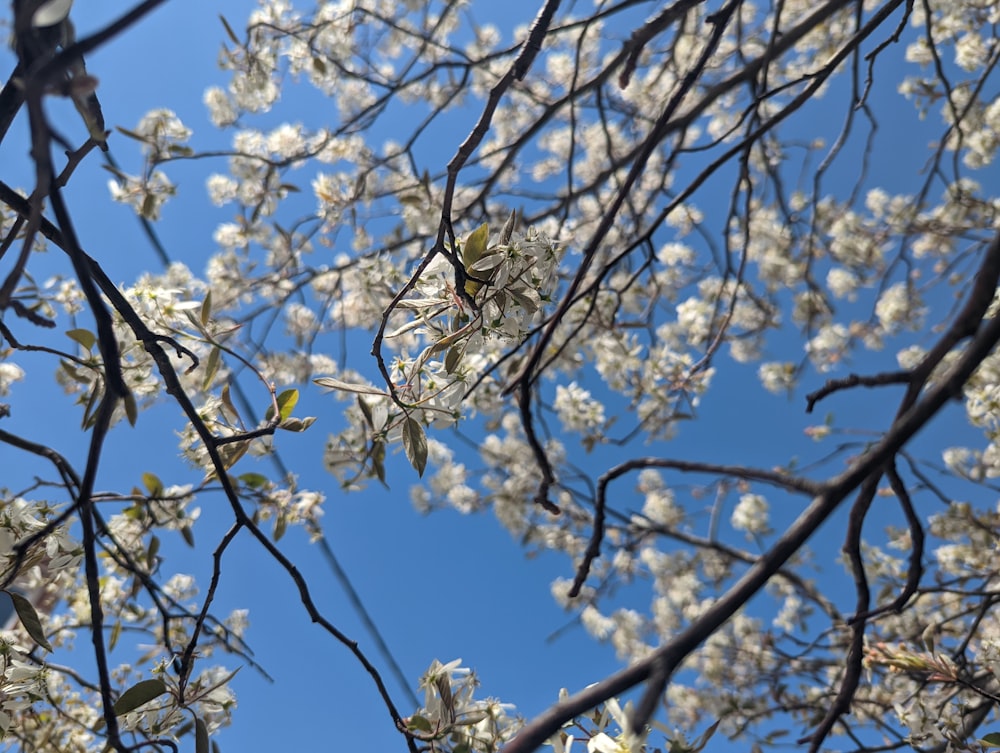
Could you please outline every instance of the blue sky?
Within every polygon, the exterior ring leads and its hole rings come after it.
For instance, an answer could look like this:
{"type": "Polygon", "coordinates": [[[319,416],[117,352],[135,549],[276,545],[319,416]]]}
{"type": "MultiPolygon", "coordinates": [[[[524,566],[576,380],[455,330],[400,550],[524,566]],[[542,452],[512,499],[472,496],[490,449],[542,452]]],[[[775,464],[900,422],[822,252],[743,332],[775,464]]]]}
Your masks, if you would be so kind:
{"type": "MultiPolygon", "coordinates": [[[[297,414],[321,418],[310,433],[281,436],[278,448],[287,463],[291,457],[303,488],[323,489],[328,495],[324,523],[329,541],[412,684],[432,660],[461,658],[480,673],[484,693],[515,703],[529,717],[556,699],[559,688],[579,689],[619,667],[610,648],[598,645],[574,628],[550,644],[545,638],[569,620],[548,596],[551,580],[572,575],[568,561],[550,554],[529,559],[489,516],[463,517],[448,511],[421,518],[410,506],[408,488],[417,476],[398,455],[389,467],[390,491],[374,486],[362,494],[343,496],[320,462],[326,421],[340,422],[338,405],[315,389],[304,392],[297,414]]],[[[346,650],[310,624],[286,575],[265,559],[259,546],[244,538],[227,559],[217,613],[241,606],[250,609],[249,643],[276,683],[269,684],[245,667],[234,684],[239,703],[235,724],[217,738],[223,750],[403,748],[367,675],[346,650]]],[[[253,6],[244,0],[210,3],[166,3],[141,24],[87,59],[90,72],[101,80],[99,92],[108,124],[133,127],[147,110],[159,106],[175,110],[193,131],[197,148],[227,145],[228,137],[210,126],[200,96],[207,85],[227,83],[215,60],[224,33],[217,14],[221,13],[239,30],[253,6]]],[[[684,426],[677,442],[637,449],[676,457],[772,467],[797,454],[805,460],[824,454],[801,433],[831,409],[844,424],[884,428],[895,406],[882,392],[831,400],[814,416],[805,416],[803,394],[823,382],[814,376],[792,400],[756,390],[749,400],[743,386],[755,378],[755,366],[736,366],[719,377],[696,422],[684,426]]],[[[129,209],[109,202],[107,176],[93,154],[70,183],[69,197],[83,245],[116,281],[127,283],[144,270],[158,270],[158,263],[129,209]]],[[[139,485],[142,471],[154,471],[168,483],[181,465],[175,461],[178,410],[164,405],[141,416],[138,428],[117,427],[109,442],[99,489],[139,485]]],[[[204,193],[205,164],[171,166],[181,196],[167,207],[158,229],[169,252],[199,275],[212,248],[212,231],[228,214],[209,205],[204,193]]],[[[6,428],[40,439],[56,438],[56,449],[82,463],[85,437],[71,431],[79,413],[51,382],[17,386],[10,400],[15,411],[6,428]]],[[[357,639],[380,667],[385,667],[320,555],[300,531],[291,531],[281,543],[311,584],[318,607],[344,632],[357,639]]],[[[164,542],[169,568],[207,578],[212,546],[229,522],[222,497],[201,498],[202,522],[196,530],[199,547],[191,551],[178,540],[164,542]]],[[[875,182],[908,190],[897,175],[913,176],[908,157],[932,137],[916,128],[874,157],[875,182]]],[[[803,119],[803,138],[838,124],[844,101],[835,89],[803,119]]],[[[22,159],[21,185],[28,185],[27,141],[22,117],[0,149],[6,178],[15,160],[22,159]]],[[[74,12],[80,34],[97,27],[121,9],[121,3],[91,3],[74,12]]],[[[912,107],[900,97],[879,103],[884,128],[912,121],[912,107]]],[[[110,141],[113,154],[126,171],[137,169],[139,157],[133,143],[117,134],[110,141]]],[[[826,527],[819,557],[832,574],[841,536],[836,521],[826,527]]],[[[933,429],[958,436],[968,430],[954,408],[933,429]]],[[[270,117],[274,122],[299,119],[291,95],[270,117]]],[[[627,454],[619,450],[599,450],[591,460],[604,468],[627,454]]],[[[527,24],[535,10],[532,2],[504,3],[527,24]]],[[[0,468],[23,460],[0,445],[0,468]]],[[[884,353],[856,369],[878,370],[892,354],[884,353]]],[[[66,118],[66,131],[76,127],[72,109],[53,104],[66,118]]],[[[399,707],[409,712],[404,695],[387,679],[399,707]]],[[[45,259],[39,269],[58,269],[58,259],[45,259]]],[[[10,54],[0,56],[4,71],[13,66],[10,54]]],[[[695,200],[703,208],[711,183],[695,200]]],[[[894,78],[888,63],[879,75],[894,78]]],[[[87,650],[81,638],[76,654],[87,650]]]]}

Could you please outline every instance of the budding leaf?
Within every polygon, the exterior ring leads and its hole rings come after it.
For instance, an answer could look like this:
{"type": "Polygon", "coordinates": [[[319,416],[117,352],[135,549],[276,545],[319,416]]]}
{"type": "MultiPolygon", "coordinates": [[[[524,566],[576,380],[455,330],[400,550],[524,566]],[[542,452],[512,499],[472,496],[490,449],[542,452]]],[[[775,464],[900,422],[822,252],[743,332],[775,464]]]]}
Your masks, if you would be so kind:
{"type": "MultiPolygon", "coordinates": [[[[462,255],[463,264],[467,273],[486,252],[489,233],[489,227],[487,223],[483,223],[480,227],[470,233],[463,246],[462,255]]],[[[465,289],[469,295],[474,296],[483,285],[473,280],[466,280],[465,289]]]]}
{"type": "Polygon", "coordinates": [[[500,233],[499,242],[500,245],[508,245],[511,239],[516,221],[516,211],[512,210],[500,233]]]}

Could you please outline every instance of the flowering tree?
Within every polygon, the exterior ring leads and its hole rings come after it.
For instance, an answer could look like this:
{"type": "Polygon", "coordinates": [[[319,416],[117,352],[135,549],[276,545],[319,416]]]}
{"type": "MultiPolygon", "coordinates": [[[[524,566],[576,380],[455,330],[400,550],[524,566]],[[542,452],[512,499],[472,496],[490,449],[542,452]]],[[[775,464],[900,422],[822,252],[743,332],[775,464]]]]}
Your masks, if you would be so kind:
{"type": "MultiPolygon", "coordinates": [[[[232,139],[227,152],[205,151],[175,113],[157,109],[135,124],[106,131],[102,106],[128,94],[99,88],[83,57],[120,39],[162,0],[142,1],[114,23],[77,40],[64,1],[15,0],[9,22],[19,62],[0,94],[0,136],[20,112],[28,119],[36,182],[23,192],[1,181],[0,390],[4,458],[40,458],[48,475],[24,480],[5,460],[0,523],[1,581],[17,612],[0,644],[0,731],[25,751],[177,749],[190,737],[199,752],[235,717],[230,658],[252,666],[244,613],[217,615],[213,607],[229,546],[246,537],[288,572],[308,615],[363,663],[409,751],[652,750],[696,751],[722,734],[761,748],[791,740],[802,748],[969,750],[1000,746],[988,719],[1000,695],[996,478],[1000,416],[998,199],[985,171],[1000,144],[996,85],[998,5],[987,0],[715,1],[505,4],[506,27],[478,21],[491,3],[357,0],[308,4],[262,0],[246,22],[223,20],[221,61],[230,83],[204,92],[212,122],[232,139]],[[323,462],[342,495],[388,479],[397,447],[424,480],[411,494],[419,510],[489,511],[527,547],[565,553],[567,573],[552,593],[596,639],[613,643],[626,668],[525,721],[500,702],[476,696],[477,678],[457,663],[434,663],[420,680],[421,709],[393,700],[378,665],[315,606],[308,584],[276,542],[293,525],[322,541],[323,491],[299,488],[293,467],[270,475],[246,468],[247,455],[278,457],[288,432],[324,436],[323,462]],[[117,287],[102,268],[102,252],[79,241],[65,190],[79,165],[109,150],[142,158],[133,171],[112,163],[111,197],[132,207],[154,241],[178,162],[205,165],[209,201],[232,210],[202,271],[177,263],[117,287]],[[684,432],[714,403],[720,382],[746,405],[787,393],[789,415],[836,411],[808,428],[798,454],[759,468],[738,458],[683,457],[684,432]],[[179,450],[192,470],[176,479],[144,473],[143,488],[96,491],[108,436],[163,401],[183,411],[179,450]],[[193,542],[200,498],[226,499],[232,526],[214,545],[212,578],[202,593],[161,554],[161,537],[172,531],[193,542]],[[55,376],[80,409],[60,427],[14,424],[24,365],[55,376]],[[266,115],[295,93],[323,96],[323,119],[268,126],[266,115]],[[809,546],[818,527],[835,520],[843,560],[813,572],[809,546]],[[295,412],[302,390],[324,391],[345,416],[336,426],[295,412]],[[971,429],[918,447],[913,438],[934,418],[963,411],[971,429]],[[89,446],[79,466],[57,452],[49,437],[81,423],[89,446]],[[42,250],[64,254],[72,272],[43,279],[34,270],[42,250]],[[55,663],[80,632],[90,645],[80,666],[55,663]],[[54,122],[52,98],[70,98],[83,123],[54,122]],[[915,135],[924,153],[886,160],[896,142],[915,135]],[[887,421],[873,426],[867,394],[894,404],[887,421]]],[[[783,429],[733,417],[726,427],[748,452],[783,429]]]]}

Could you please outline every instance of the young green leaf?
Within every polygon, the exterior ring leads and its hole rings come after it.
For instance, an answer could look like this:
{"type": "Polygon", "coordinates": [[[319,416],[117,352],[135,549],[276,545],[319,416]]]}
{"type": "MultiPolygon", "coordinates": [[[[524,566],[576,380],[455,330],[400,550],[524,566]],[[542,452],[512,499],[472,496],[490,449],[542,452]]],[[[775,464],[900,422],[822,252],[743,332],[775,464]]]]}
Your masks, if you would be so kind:
{"type": "Polygon", "coordinates": [[[162,497],[164,492],[164,486],[162,482],[156,474],[149,472],[144,472],[142,475],[142,481],[150,497],[162,497]]]}
{"type": "Polygon", "coordinates": [[[211,317],[212,309],[212,294],[210,289],[206,294],[200,309],[200,321],[203,326],[207,325],[211,317]]]}
{"type": "MultiPolygon", "coordinates": [[[[489,236],[489,227],[487,223],[483,223],[480,227],[470,233],[463,245],[462,252],[462,260],[467,274],[484,254],[486,250],[489,236]]],[[[470,279],[465,282],[465,291],[473,297],[482,287],[482,283],[470,279]]]]}
{"type": "Polygon", "coordinates": [[[213,347],[207,359],[205,369],[205,374],[202,383],[202,389],[207,390],[211,385],[221,363],[221,349],[217,347],[213,347]]]}
{"type": "Polygon", "coordinates": [[[229,384],[223,386],[221,393],[222,406],[225,410],[234,421],[240,421],[242,420],[236,407],[232,401],[229,384]]]}
{"type": "Polygon", "coordinates": [[[461,360],[462,350],[458,347],[453,347],[446,353],[445,364],[445,370],[449,375],[454,373],[461,360]]]}
{"type": "MultiPolygon", "coordinates": [[[[299,399],[299,393],[297,389],[289,389],[282,392],[277,396],[276,401],[281,422],[288,419],[291,415],[299,399]]],[[[266,420],[271,421],[274,416],[274,407],[273,405],[267,409],[266,420]]]]}
{"type": "Polygon", "coordinates": [[[204,722],[201,718],[196,718],[195,723],[195,731],[196,753],[209,753],[210,748],[209,741],[209,736],[207,728],[204,722]]]}
{"type": "Polygon", "coordinates": [[[372,412],[366,401],[359,395],[356,398],[359,409],[360,409],[365,420],[370,429],[374,430],[375,429],[372,412]]]}
{"type": "Polygon", "coordinates": [[[1000,748],[1000,732],[994,732],[986,735],[978,741],[982,746],[989,748],[1000,748]]]}
{"type": "Polygon", "coordinates": [[[238,480],[247,487],[251,489],[260,489],[265,487],[268,483],[267,477],[258,473],[248,472],[238,476],[238,480]]]}
{"type": "Polygon", "coordinates": [[[386,485],[385,476],[385,468],[384,463],[386,454],[384,442],[375,442],[371,452],[371,457],[374,474],[383,485],[386,485]]]}
{"type": "Polygon", "coordinates": [[[76,329],[67,330],[66,335],[79,344],[86,350],[90,351],[96,343],[96,336],[90,330],[80,328],[76,329]]]}
{"type": "Polygon", "coordinates": [[[137,421],[138,412],[138,408],[135,396],[131,391],[127,391],[123,398],[124,410],[129,424],[134,427],[137,421]]]}
{"type": "Polygon", "coordinates": [[[499,244],[505,246],[510,242],[516,222],[516,211],[512,210],[500,233],[499,240],[499,244]]]}
{"type": "Polygon", "coordinates": [[[332,377],[321,377],[313,380],[314,383],[320,386],[335,390],[343,391],[360,394],[369,394],[387,397],[388,393],[385,392],[368,385],[347,383],[332,377]]]}
{"type": "Polygon", "coordinates": [[[406,720],[407,728],[414,731],[423,732],[431,732],[433,728],[429,720],[422,716],[415,715],[406,720]]]}
{"type": "Polygon", "coordinates": [[[302,432],[309,428],[315,422],[316,417],[297,418],[293,417],[285,419],[278,424],[277,428],[287,431],[296,432],[302,432]]]}
{"type": "Polygon", "coordinates": [[[227,34],[232,41],[235,45],[240,46],[241,42],[228,22],[220,13],[219,17],[224,27],[227,34]]]}
{"type": "Polygon", "coordinates": [[[47,639],[36,611],[26,597],[14,592],[8,592],[13,602],[15,610],[22,625],[31,638],[40,646],[51,652],[53,650],[47,639]]]}
{"type": "Polygon", "coordinates": [[[152,535],[146,555],[146,566],[151,572],[156,570],[157,557],[160,547],[160,540],[156,535],[152,535]]]}
{"type": "Polygon", "coordinates": [[[409,417],[404,421],[402,436],[404,451],[413,468],[422,476],[426,466],[428,448],[424,428],[415,420],[409,417]]]}
{"type": "Polygon", "coordinates": [[[141,681],[124,692],[115,703],[113,707],[114,713],[119,716],[127,713],[160,696],[167,692],[167,688],[163,680],[156,678],[141,681]]]}

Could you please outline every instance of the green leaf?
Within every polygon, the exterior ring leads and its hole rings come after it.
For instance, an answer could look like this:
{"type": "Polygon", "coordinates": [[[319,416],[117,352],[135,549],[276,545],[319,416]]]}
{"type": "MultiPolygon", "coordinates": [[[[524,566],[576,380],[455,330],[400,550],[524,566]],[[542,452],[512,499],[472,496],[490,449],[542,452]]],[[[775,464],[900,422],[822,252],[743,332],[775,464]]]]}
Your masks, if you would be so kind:
{"type": "Polygon", "coordinates": [[[15,610],[22,625],[31,638],[40,646],[52,653],[53,650],[47,639],[36,611],[26,597],[14,592],[8,592],[12,600],[15,610]]]}
{"type": "Polygon", "coordinates": [[[144,472],[142,475],[142,481],[150,497],[162,497],[164,492],[164,487],[162,481],[155,474],[148,472],[144,472]]]}
{"type": "MultiPolygon", "coordinates": [[[[234,466],[237,461],[245,455],[248,450],[250,445],[250,441],[239,441],[226,444],[219,448],[219,454],[222,460],[224,469],[228,470],[234,466]]],[[[213,470],[212,477],[216,476],[213,470]]]]}
{"type": "MultiPolygon", "coordinates": [[[[135,132],[120,126],[116,126],[115,128],[118,132],[127,137],[144,143],[148,141],[147,137],[141,135],[135,132]]],[[[127,177],[123,172],[107,165],[101,165],[106,169],[116,175],[119,179],[123,179],[127,177]]]]}
{"type": "Polygon", "coordinates": [[[268,477],[258,473],[248,472],[238,476],[238,480],[250,489],[261,489],[268,485],[268,477]]]}
{"type": "Polygon", "coordinates": [[[89,386],[91,382],[90,378],[84,374],[72,363],[65,360],[60,360],[60,369],[72,380],[80,384],[89,386]]]}
{"type": "Polygon", "coordinates": [[[202,384],[202,389],[205,390],[209,388],[221,364],[221,349],[215,346],[211,351],[207,359],[205,367],[205,375],[202,384]]]}
{"type": "Polygon", "coordinates": [[[202,303],[200,311],[200,318],[202,325],[207,325],[211,317],[212,309],[212,295],[211,291],[208,291],[202,303]]]}
{"type": "Polygon", "coordinates": [[[219,18],[223,25],[228,35],[232,42],[238,46],[242,45],[232,28],[224,17],[220,14],[219,18]]]}
{"type": "Polygon", "coordinates": [[[375,430],[371,409],[363,398],[359,395],[357,398],[357,403],[366,421],[370,429],[375,430]]]}
{"type": "Polygon", "coordinates": [[[386,452],[384,443],[380,442],[375,442],[371,452],[371,456],[374,472],[379,481],[386,486],[385,473],[385,468],[384,464],[386,452]]]}
{"type": "Polygon", "coordinates": [[[457,346],[450,349],[446,355],[445,360],[445,367],[446,373],[450,375],[454,373],[461,360],[462,350],[457,346]]]}
{"type": "Polygon", "coordinates": [[[422,476],[426,466],[428,448],[424,428],[415,420],[409,417],[404,421],[402,436],[404,451],[411,464],[418,472],[418,476],[422,476]]]}
{"type": "Polygon", "coordinates": [[[1000,732],[994,732],[986,735],[977,742],[988,748],[1000,748],[1000,732]]]}
{"type": "Polygon", "coordinates": [[[123,399],[124,407],[127,419],[130,425],[134,427],[137,421],[138,407],[134,394],[130,391],[124,395],[123,399]]]}
{"type": "Polygon", "coordinates": [[[230,417],[235,421],[241,421],[239,413],[232,401],[230,393],[230,388],[228,384],[225,384],[221,392],[221,396],[222,404],[225,410],[228,411],[230,417]]]}
{"type": "MultiPolygon", "coordinates": [[[[280,420],[283,421],[290,417],[299,399],[299,393],[297,389],[289,389],[280,393],[276,399],[280,420]]],[[[267,421],[271,421],[275,416],[274,404],[267,411],[265,416],[267,421]]]]}
{"type": "Polygon", "coordinates": [[[507,255],[500,253],[494,253],[480,257],[475,263],[467,267],[467,271],[475,273],[480,277],[485,277],[484,272],[490,272],[498,267],[505,259],[507,255]]]}
{"type": "Polygon", "coordinates": [[[153,220],[155,217],[155,213],[157,205],[157,198],[154,194],[150,193],[144,197],[139,213],[142,218],[148,220],[153,220]]]}
{"type": "MultiPolygon", "coordinates": [[[[480,227],[470,233],[463,246],[462,253],[463,264],[467,273],[480,259],[486,251],[489,233],[488,223],[483,223],[480,227]]],[[[474,296],[482,287],[482,283],[470,279],[465,282],[465,290],[470,296],[474,296]]]]}
{"type": "Polygon", "coordinates": [[[499,240],[499,244],[504,246],[508,245],[511,239],[516,222],[516,211],[512,210],[500,233],[499,240]]]}
{"type": "Polygon", "coordinates": [[[96,409],[99,402],[99,389],[93,389],[88,395],[85,407],[84,415],[82,421],[82,427],[85,431],[91,429],[96,422],[96,409]]]}
{"type": "Polygon", "coordinates": [[[422,716],[414,715],[407,720],[407,729],[423,732],[431,732],[433,728],[429,720],[422,716]]]}
{"type": "Polygon", "coordinates": [[[209,753],[210,748],[208,730],[203,720],[196,717],[195,724],[195,731],[196,753],[209,753]]]}
{"type": "Polygon", "coordinates": [[[322,387],[342,391],[360,394],[368,394],[389,397],[388,393],[368,385],[347,383],[332,377],[321,377],[313,380],[314,383],[322,387]]]}
{"type": "Polygon", "coordinates": [[[302,432],[309,428],[315,421],[316,417],[295,418],[291,417],[280,422],[276,428],[293,432],[302,432]]]}
{"type": "Polygon", "coordinates": [[[91,351],[96,341],[96,336],[90,331],[86,329],[71,329],[66,332],[66,335],[79,344],[86,350],[91,351]]]}
{"type": "Polygon", "coordinates": [[[167,692],[167,687],[161,679],[153,678],[141,681],[124,692],[113,706],[114,713],[119,716],[128,713],[167,692]]]}
{"type": "Polygon", "coordinates": [[[487,223],[483,223],[480,227],[470,233],[463,246],[463,263],[466,269],[469,269],[482,257],[486,250],[489,232],[489,228],[487,223]]]}
{"type": "Polygon", "coordinates": [[[156,535],[152,535],[146,555],[146,560],[147,568],[152,572],[155,568],[157,555],[160,548],[160,540],[156,535]]]}
{"type": "Polygon", "coordinates": [[[699,751],[703,750],[717,729],[721,721],[721,718],[711,725],[694,743],[690,749],[690,753],[699,753],[699,751]]]}

